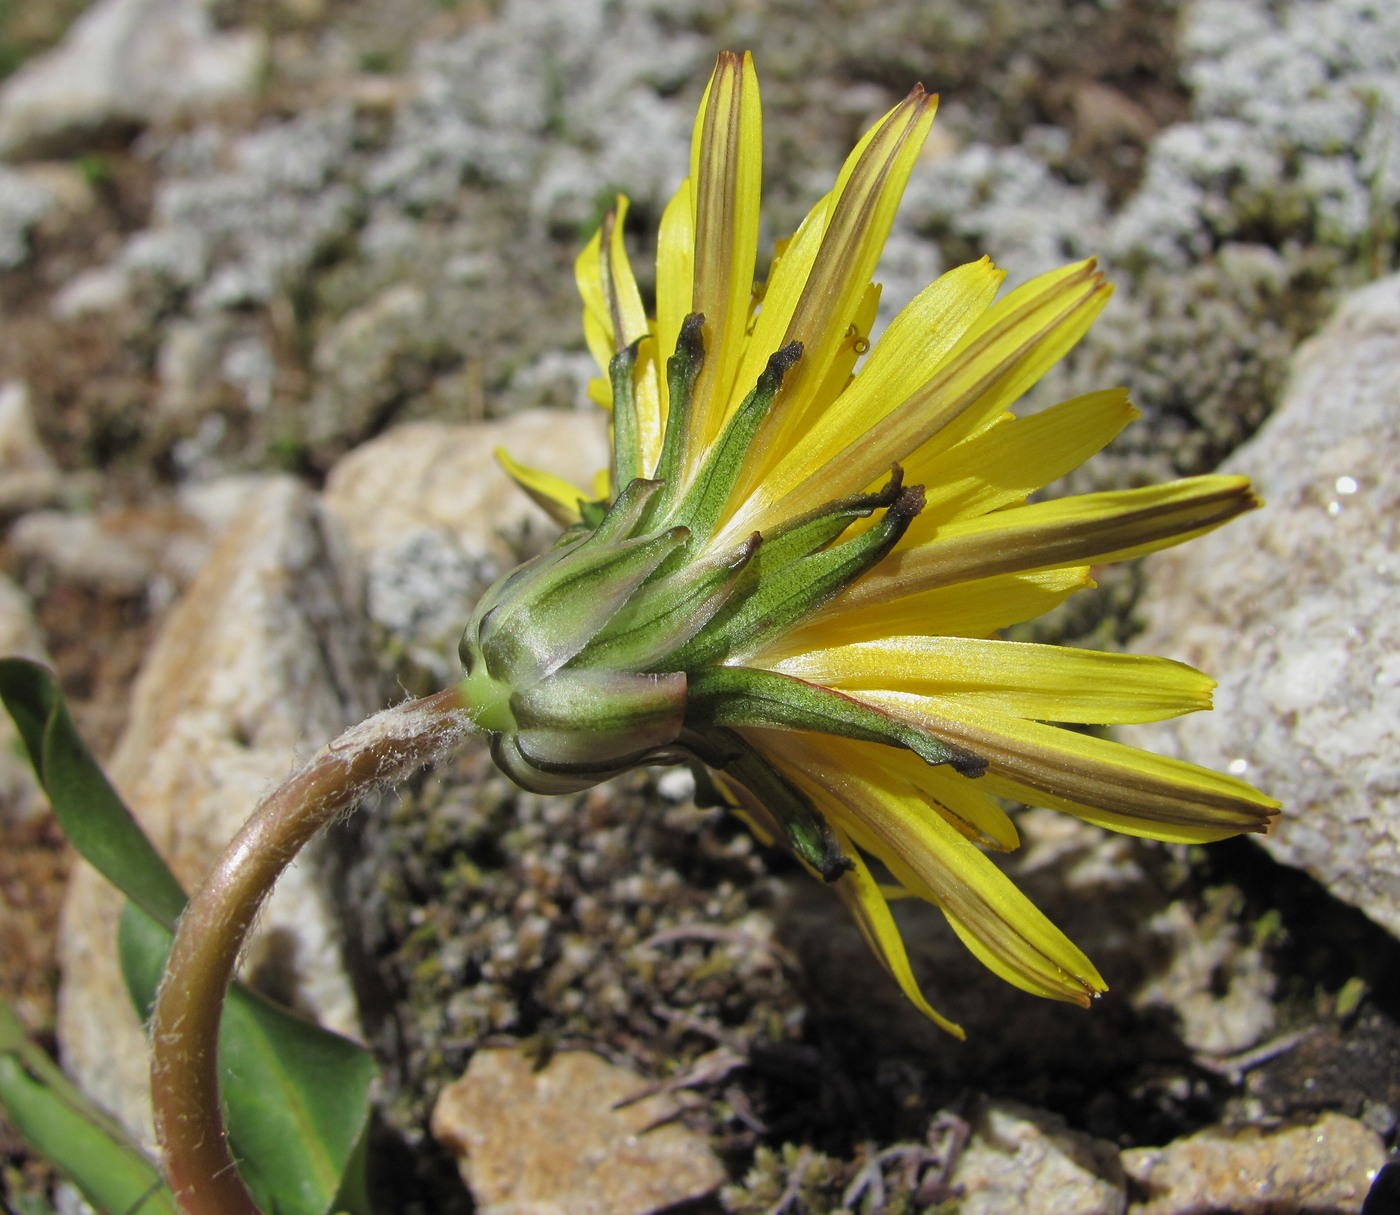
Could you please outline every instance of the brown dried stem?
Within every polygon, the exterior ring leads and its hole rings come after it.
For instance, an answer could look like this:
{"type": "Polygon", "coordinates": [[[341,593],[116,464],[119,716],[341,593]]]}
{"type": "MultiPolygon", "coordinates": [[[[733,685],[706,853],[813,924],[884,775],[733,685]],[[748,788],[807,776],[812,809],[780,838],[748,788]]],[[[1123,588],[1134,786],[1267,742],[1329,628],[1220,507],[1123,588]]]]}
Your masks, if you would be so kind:
{"type": "Polygon", "coordinates": [[[216,1045],[222,1009],[240,951],[260,907],[285,867],[321,828],[354,808],[367,794],[445,756],[473,730],[473,720],[456,686],[429,697],[390,708],[345,732],[263,800],[210,871],[180,921],[153,1015],[151,1088],[157,1138],[162,1145],[168,1182],[184,1215],[262,1215],[236,1171],[228,1146],[220,1098],[216,1045]]]}

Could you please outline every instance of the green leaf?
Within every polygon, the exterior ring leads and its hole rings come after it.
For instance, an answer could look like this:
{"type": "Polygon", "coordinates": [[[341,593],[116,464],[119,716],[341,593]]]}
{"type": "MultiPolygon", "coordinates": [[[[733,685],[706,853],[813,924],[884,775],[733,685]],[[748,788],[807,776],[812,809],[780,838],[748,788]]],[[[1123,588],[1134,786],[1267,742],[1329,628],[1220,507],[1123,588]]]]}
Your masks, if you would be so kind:
{"type": "Polygon", "coordinates": [[[11,1007],[0,1000],[0,1103],[26,1143],[70,1180],[96,1209],[106,1215],[179,1215],[176,1207],[155,1166],[105,1114],[85,1099],[45,1053],[27,1040],[11,1007]]]}
{"type": "Polygon", "coordinates": [[[0,697],[15,722],[37,776],[67,837],[90,863],[159,922],[172,928],[187,901],[183,889],[104,775],[76,730],[52,673],[41,665],[22,658],[0,659],[0,697]]]}
{"type": "MultiPolygon", "coordinates": [[[[269,1215],[325,1215],[329,1210],[368,1211],[340,1200],[363,1191],[361,1138],[368,1121],[370,1084],[376,1071],[371,1057],[357,1044],[310,1024],[236,984],[231,987],[220,1036],[220,1062],[231,1137],[243,1176],[269,1215]]],[[[138,1011],[148,1018],[170,945],[172,929],[187,900],[182,888],[100,769],[76,731],[52,672],[23,658],[0,660],[0,696],[14,720],[60,823],[80,853],[129,898],[119,923],[118,944],[124,977],[138,1011]]],[[[83,1102],[81,1095],[54,1066],[45,1083],[72,1105],[83,1102]]],[[[8,1050],[13,1036],[0,1022],[0,1049],[8,1050]]],[[[122,1131],[108,1120],[102,1133],[111,1138],[122,1131]]],[[[31,1091],[15,1080],[22,1101],[31,1091]]]]}
{"type": "MultiPolygon", "coordinates": [[[[349,1174],[349,1165],[365,1163],[357,1148],[368,1122],[369,1090],[377,1072],[372,1058],[359,1045],[309,1023],[242,986],[232,986],[220,1030],[219,1054],[232,1155],[240,1161],[240,1173],[264,1211],[281,1215],[323,1215],[332,1210],[367,1214],[367,1207],[347,1207],[344,1200],[357,1190],[363,1194],[362,1179],[349,1174]]],[[[129,902],[118,925],[118,947],[124,981],[135,1005],[149,1015],[171,943],[171,934],[129,902]]]]}

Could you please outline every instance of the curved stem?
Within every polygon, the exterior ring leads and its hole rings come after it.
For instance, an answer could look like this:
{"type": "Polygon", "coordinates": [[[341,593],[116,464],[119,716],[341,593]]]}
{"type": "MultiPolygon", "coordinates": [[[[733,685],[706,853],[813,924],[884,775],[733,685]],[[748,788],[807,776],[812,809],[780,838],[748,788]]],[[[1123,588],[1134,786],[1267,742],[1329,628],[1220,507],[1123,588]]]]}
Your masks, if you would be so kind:
{"type": "Polygon", "coordinates": [[[237,1172],[228,1148],[219,1090],[217,1040],[222,1009],[239,953],[258,911],[280,874],[318,830],[354,807],[367,794],[443,757],[475,728],[458,686],[429,697],[390,708],[345,732],[263,800],[211,870],[181,918],[153,1014],[151,1086],[156,1133],[163,1150],[168,1181],[184,1215],[262,1215],[237,1172]]]}

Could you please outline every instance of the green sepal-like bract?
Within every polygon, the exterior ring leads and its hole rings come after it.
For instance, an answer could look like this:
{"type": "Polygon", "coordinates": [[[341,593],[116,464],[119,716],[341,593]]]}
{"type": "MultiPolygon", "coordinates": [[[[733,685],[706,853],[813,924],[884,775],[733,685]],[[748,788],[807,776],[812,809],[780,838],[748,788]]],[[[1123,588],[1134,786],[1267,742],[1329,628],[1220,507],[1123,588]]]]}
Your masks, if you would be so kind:
{"type": "Polygon", "coordinates": [[[771,828],[802,862],[828,882],[834,882],[854,867],[854,861],[843,849],[837,835],[825,818],[799,790],[788,781],[736,731],[720,729],[686,734],[684,740],[705,764],[731,778],[752,794],[761,812],[764,829],[771,828]]]}
{"type": "Polygon", "coordinates": [[[686,677],[683,673],[649,674],[599,669],[566,669],[528,689],[511,695],[510,707],[516,728],[492,738],[493,753],[500,767],[520,783],[538,792],[564,793],[582,790],[599,782],[599,772],[616,773],[646,761],[649,755],[675,742],[682,728],[686,701],[686,677]]]}
{"type": "Polygon", "coordinates": [[[761,543],[757,532],[728,553],[687,563],[648,586],[644,595],[634,597],[599,633],[582,657],[590,665],[600,664],[646,671],[665,666],[680,647],[703,628],[732,596],[746,567],[761,543]]]}
{"type": "Polygon", "coordinates": [[[612,478],[614,486],[623,488],[644,475],[638,464],[640,448],[638,435],[639,427],[635,397],[634,375],[641,343],[646,338],[640,338],[612,358],[609,365],[609,375],[612,391],[613,461],[612,478]]]}
{"type": "Polygon", "coordinates": [[[686,459],[686,447],[690,440],[690,421],[694,408],[694,388],[704,363],[703,332],[704,316],[692,312],[682,323],[675,352],[667,361],[667,380],[669,405],[655,477],[666,485],[665,491],[653,502],[647,521],[666,519],[680,494],[681,475],[686,459]]]}
{"type": "MultiPolygon", "coordinates": [[[[750,565],[745,582],[713,622],[683,648],[676,658],[686,669],[730,661],[759,651],[768,642],[818,610],[887,555],[922,508],[924,500],[922,486],[898,488],[898,474],[891,480],[897,489],[881,520],[864,532],[843,543],[807,551],[805,542],[789,549],[786,561],[768,558],[763,545],[750,565]]],[[[820,517],[803,525],[822,532],[820,517]]],[[[837,503],[837,517],[851,521],[837,503]]],[[[774,546],[781,553],[781,539],[774,546]]]]}
{"type": "MultiPolygon", "coordinates": [[[[743,737],[745,728],[816,732],[908,749],[932,765],[946,764],[966,775],[979,775],[985,766],[977,756],[853,698],[795,678],[744,666],[745,658],[828,603],[887,555],[924,505],[922,487],[904,487],[899,466],[879,491],[848,495],[722,548],[713,541],[759,428],[802,350],[796,342],[775,353],[687,486],[680,486],[695,386],[704,360],[702,318],[695,313],[684,321],[668,370],[670,408],[654,478],[629,477],[611,503],[586,504],[582,521],[564,533],[554,547],[497,583],[482,599],[462,639],[463,692],[502,769],[527,788],[548,794],[580,790],[638,764],[701,758],[753,795],[802,862],[831,881],[851,867],[835,834],[813,805],[743,737]],[[853,522],[880,513],[867,528],[843,540],[853,522]]],[[[633,346],[613,358],[614,442],[620,452],[634,452],[633,346]]],[[[638,472],[619,454],[615,477],[638,472]]]]}
{"type": "Polygon", "coordinates": [[[877,709],[831,689],[779,673],[754,668],[723,666],[699,669],[690,675],[687,698],[687,726],[700,731],[717,727],[771,728],[815,732],[909,749],[930,765],[949,765],[964,776],[982,776],[987,762],[963,747],[951,745],[877,709]]]}
{"type": "Polygon", "coordinates": [[[694,544],[703,543],[712,535],[740,478],[755,435],[769,412],[787,371],[796,364],[802,353],[801,343],[793,342],[771,356],[756,385],[732,416],[677,510],[676,515],[691,530],[694,544]]]}

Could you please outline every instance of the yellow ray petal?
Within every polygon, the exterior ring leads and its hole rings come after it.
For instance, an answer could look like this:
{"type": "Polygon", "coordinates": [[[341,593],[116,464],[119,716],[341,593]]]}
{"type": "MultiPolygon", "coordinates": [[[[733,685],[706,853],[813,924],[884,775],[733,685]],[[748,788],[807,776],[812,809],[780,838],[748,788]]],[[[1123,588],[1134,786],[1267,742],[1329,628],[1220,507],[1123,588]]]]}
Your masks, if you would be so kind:
{"type": "Polygon", "coordinates": [[[870,354],[863,369],[845,392],[833,400],[795,441],[790,451],[776,453],[774,466],[755,489],[756,506],[778,501],[804,480],[925,382],[991,302],[1005,275],[987,258],[949,270],[918,294],[891,323],[870,354]]]}
{"type": "Polygon", "coordinates": [[[822,401],[835,401],[853,380],[852,374],[856,361],[870,349],[869,336],[877,314],[881,295],[880,284],[869,284],[828,368],[825,380],[815,391],[814,399],[822,401]]]}
{"type": "Polygon", "coordinates": [[[1279,803],[1234,777],[1112,741],[1015,717],[953,699],[926,698],[916,710],[907,704],[892,703],[889,694],[866,693],[889,712],[906,716],[939,738],[967,747],[988,761],[988,775],[982,779],[991,793],[1004,793],[1033,804],[1062,809],[1114,829],[1158,839],[1195,842],[1266,830],[1279,803]]]}
{"type": "Polygon", "coordinates": [[[879,638],[917,634],[982,637],[1046,613],[1076,592],[1094,587],[1087,565],[1039,572],[1009,574],[955,584],[888,600],[867,602],[847,611],[849,592],[835,600],[812,620],[779,639],[752,661],[763,666],[810,650],[879,638]]]}
{"type": "Polygon", "coordinates": [[[522,465],[516,461],[503,449],[496,448],[494,455],[505,471],[529,497],[559,525],[565,527],[578,523],[581,517],[579,507],[580,502],[590,500],[590,495],[552,473],[522,465]]]}
{"type": "MultiPolygon", "coordinates": [[[[782,757],[783,769],[856,844],[880,858],[900,883],[940,907],[959,936],[984,964],[1007,981],[1034,994],[1086,1006],[1107,986],[1087,957],[1044,916],[984,854],[938,814],[928,814],[916,797],[894,788],[875,771],[853,771],[848,762],[839,766],[827,763],[825,738],[818,742],[787,742],[782,757]]],[[[766,750],[785,746],[765,736],[759,744],[766,750]]]]}
{"type": "Polygon", "coordinates": [[[1184,664],[1152,656],[1089,651],[1060,646],[933,636],[900,636],[820,650],[785,659],[773,668],[787,674],[842,690],[888,692],[917,708],[919,697],[940,697],[1030,719],[1075,723],[1120,724],[1153,721],[1209,708],[1215,681],[1184,664]]]}
{"type": "MultiPolygon", "coordinates": [[[[786,379],[773,411],[760,434],[760,442],[775,454],[787,451],[804,426],[808,411],[826,404],[816,398],[870,282],[912,168],[932,124],[937,99],[917,87],[881,121],[859,155],[851,157],[833,195],[825,230],[780,345],[795,341],[803,343],[803,357],[786,379]]],[[[748,476],[749,484],[758,484],[769,469],[757,461],[748,476]]]]}
{"type": "Polygon", "coordinates": [[[667,382],[664,370],[667,360],[674,354],[682,323],[691,310],[694,278],[695,224],[694,202],[690,179],[683,181],[664,209],[658,231],[655,341],[657,348],[659,414],[663,428],[669,407],[667,382]]]}
{"type": "Polygon", "coordinates": [[[1129,403],[1125,389],[1111,389],[1081,396],[1027,417],[994,426],[955,446],[932,455],[916,452],[904,466],[906,483],[925,486],[925,508],[914,521],[903,543],[906,547],[929,538],[936,528],[952,521],[981,515],[1025,499],[1030,493],[1060,478],[1106,446],[1139,412],[1129,403]]]}
{"type": "MultiPolygon", "coordinates": [[[[629,203],[625,196],[617,195],[613,206],[607,211],[599,228],[575,261],[575,278],[584,307],[586,320],[591,317],[600,324],[609,342],[608,358],[648,332],[648,322],[637,285],[625,251],[623,235],[629,203]]],[[[607,373],[607,361],[602,361],[600,369],[607,373]]]]}
{"type": "Polygon", "coordinates": [[[885,893],[847,836],[838,830],[837,835],[855,867],[834,884],[834,889],[852,915],[865,941],[883,967],[895,980],[904,994],[923,1015],[960,1040],[966,1036],[962,1028],[935,1011],[923,995],[913,974],[899,930],[889,909],[885,893]]]}
{"type": "MultiPolygon", "coordinates": [[[[1014,291],[975,321],[941,365],[919,388],[869,426],[853,428],[844,446],[819,466],[807,465],[807,476],[770,513],[793,514],[807,511],[836,496],[857,492],[886,474],[890,466],[931,443],[936,450],[951,446],[991,423],[1016,397],[1079,340],[1106,303],[1110,290],[1092,260],[1046,274],[1014,291]]],[[[762,527],[767,518],[744,517],[743,527],[762,527]]]]}
{"type": "Polygon", "coordinates": [[[819,250],[835,195],[834,191],[824,196],[809,211],[792,236],[778,242],[768,275],[761,289],[761,303],[735,377],[735,384],[743,391],[754,384],[767,365],[768,358],[785,344],[784,338],[819,250]]]}
{"type": "MultiPolygon", "coordinates": [[[[626,197],[619,194],[594,236],[575,261],[575,277],[584,306],[584,337],[604,376],[590,384],[590,396],[608,409],[612,407],[612,388],[607,376],[612,357],[649,333],[649,324],[623,239],[628,203],[626,197]]],[[[653,469],[660,449],[661,425],[655,343],[647,342],[639,352],[633,378],[633,399],[637,417],[638,467],[653,469]]]]}
{"type": "Polygon", "coordinates": [[[945,767],[933,767],[911,752],[875,743],[824,737],[819,745],[831,766],[845,765],[856,771],[878,771],[887,786],[903,791],[911,790],[927,803],[927,811],[941,814],[952,827],[969,840],[1001,852],[1014,851],[1019,845],[1019,835],[1013,822],[982,786],[984,782],[966,778],[945,767]]]}
{"type": "MultiPolygon", "coordinates": [[[[692,433],[687,449],[692,470],[719,433],[735,394],[734,376],[743,352],[752,297],[758,238],[762,155],[762,130],[758,84],[751,56],[725,53],[719,57],[697,117],[692,145],[691,176],[696,197],[693,311],[704,315],[704,362],[695,390],[700,406],[691,413],[692,433]]],[[[750,385],[738,391],[741,398],[750,385]]]]}
{"type": "Polygon", "coordinates": [[[953,583],[1022,570],[1046,569],[1085,562],[1104,563],[1140,556],[1199,536],[1260,505],[1245,477],[1205,476],[1132,490],[1089,494],[1016,507],[945,525],[924,543],[898,549],[843,597],[845,609],[953,583]]]}
{"type": "Polygon", "coordinates": [[[890,117],[906,103],[902,102],[866,132],[845,160],[834,187],[811,208],[793,235],[777,242],[767,280],[763,285],[761,307],[735,381],[741,389],[756,382],[770,355],[786,344],[790,324],[807,285],[814,264],[820,250],[832,209],[870,145],[890,117]]]}

